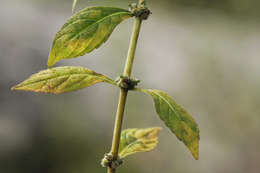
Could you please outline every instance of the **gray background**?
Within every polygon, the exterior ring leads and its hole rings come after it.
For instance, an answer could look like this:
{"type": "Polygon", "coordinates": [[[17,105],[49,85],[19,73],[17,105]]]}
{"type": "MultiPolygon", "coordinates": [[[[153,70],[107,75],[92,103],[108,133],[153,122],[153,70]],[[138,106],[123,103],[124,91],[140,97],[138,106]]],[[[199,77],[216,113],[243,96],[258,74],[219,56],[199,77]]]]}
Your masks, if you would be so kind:
{"type": "MultiPolygon", "coordinates": [[[[260,169],[259,163],[260,159],[260,109],[259,105],[260,99],[260,72],[259,63],[260,37],[259,28],[260,0],[221,0],[217,1],[207,0],[147,0],[153,14],[143,25],[137,50],[133,75],[142,80],[141,87],[148,88],[154,88],[164,90],[191,113],[198,123],[201,131],[200,150],[200,160],[196,162],[182,143],[177,140],[159,119],[155,112],[151,98],[143,94],[131,92],[128,99],[124,122],[124,128],[159,126],[163,127],[160,137],[158,147],[152,152],[130,156],[118,172],[130,173],[156,173],[160,172],[167,173],[217,173],[221,172],[248,173],[258,173],[260,169]]],[[[2,0],[0,7],[0,143],[0,173],[63,173],[106,172],[99,164],[104,153],[109,151],[111,142],[114,118],[118,97],[118,89],[105,84],[98,84],[89,88],[75,92],[61,95],[47,95],[25,92],[11,92],[10,88],[30,75],[46,68],[48,55],[54,35],[71,14],[71,0],[2,0]]],[[[76,59],[60,61],[57,65],[74,65],[86,67],[115,78],[121,74],[127,52],[133,21],[127,20],[117,27],[108,42],[92,53],[76,59]]],[[[126,7],[132,1],[120,0],[78,0],[77,10],[94,5],[126,7]]]]}

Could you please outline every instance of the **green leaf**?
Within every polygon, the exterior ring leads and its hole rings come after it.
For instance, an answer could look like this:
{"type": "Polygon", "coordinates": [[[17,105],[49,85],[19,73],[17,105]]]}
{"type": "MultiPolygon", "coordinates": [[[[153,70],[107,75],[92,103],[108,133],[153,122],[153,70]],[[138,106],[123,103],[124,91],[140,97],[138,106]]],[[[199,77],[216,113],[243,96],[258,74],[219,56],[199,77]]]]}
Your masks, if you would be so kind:
{"type": "Polygon", "coordinates": [[[95,72],[86,68],[80,67],[76,67],[69,66],[65,67],[58,67],[41,71],[31,76],[26,80],[18,85],[13,87],[12,90],[21,90],[37,92],[50,93],[58,94],[77,90],[88,87],[95,84],[100,82],[104,82],[109,83],[113,85],[116,85],[114,81],[103,75],[95,72]]]}
{"type": "Polygon", "coordinates": [[[72,14],[74,12],[77,2],[77,0],[73,0],[72,10],[72,14]]]}
{"type": "Polygon", "coordinates": [[[192,154],[195,159],[198,160],[199,156],[199,129],[197,124],[195,121],[188,112],[187,112],[180,106],[173,101],[165,92],[158,90],[154,90],[148,89],[150,90],[142,89],[137,89],[135,90],[140,91],[148,94],[152,96],[154,100],[156,111],[158,114],[160,118],[166,125],[177,137],[180,140],[186,145],[192,154]]]}
{"type": "Polygon", "coordinates": [[[62,59],[67,59],[85,55],[85,54],[90,52],[99,47],[105,42],[106,42],[116,26],[124,20],[133,16],[128,10],[118,8],[108,7],[91,7],[83,10],[79,12],[70,18],[63,26],[56,35],[54,39],[52,47],[49,55],[48,66],[53,66],[57,62],[62,59]]]}
{"type": "Polygon", "coordinates": [[[150,151],[155,148],[158,142],[158,134],[161,129],[156,127],[156,128],[136,129],[137,128],[132,129],[128,129],[124,130],[121,134],[119,150],[119,154],[120,158],[123,158],[129,155],[136,154],[134,153],[141,152],[145,152],[150,151]]]}

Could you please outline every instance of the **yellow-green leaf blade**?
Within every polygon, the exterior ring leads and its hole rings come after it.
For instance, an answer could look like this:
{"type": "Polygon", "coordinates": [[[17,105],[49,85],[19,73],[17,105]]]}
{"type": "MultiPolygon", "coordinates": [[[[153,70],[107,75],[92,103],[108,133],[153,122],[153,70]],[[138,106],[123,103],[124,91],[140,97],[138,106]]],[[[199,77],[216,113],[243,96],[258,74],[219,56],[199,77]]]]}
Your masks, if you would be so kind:
{"type": "Polygon", "coordinates": [[[89,53],[107,41],[107,40],[112,33],[116,26],[124,20],[133,16],[132,13],[127,10],[118,8],[110,7],[91,7],[82,10],[70,18],[57,33],[54,39],[52,47],[49,55],[48,66],[53,66],[57,62],[62,59],[77,58],[75,57],[86,55],[84,54],[89,53]]]}
{"type": "Polygon", "coordinates": [[[199,140],[200,138],[199,133],[199,129],[197,124],[190,114],[172,100],[165,92],[158,90],[154,90],[148,89],[150,90],[142,89],[138,89],[136,90],[141,91],[150,95],[151,95],[154,101],[156,110],[160,118],[166,125],[176,136],[176,137],[184,143],[190,151],[195,159],[197,160],[199,157],[199,140]]]}
{"type": "Polygon", "coordinates": [[[158,142],[158,134],[161,129],[162,128],[154,127],[156,128],[137,129],[138,128],[131,129],[127,129],[123,131],[122,131],[120,140],[119,153],[120,158],[123,158],[129,155],[136,154],[134,153],[141,152],[146,152],[150,151],[156,147],[158,142]]]}
{"type": "Polygon", "coordinates": [[[104,82],[109,83],[113,85],[116,85],[114,81],[111,79],[101,74],[99,74],[93,71],[86,68],[80,67],[67,66],[63,67],[58,67],[45,70],[39,72],[31,76],[26,80],[19,84],[13,87],[12,90],[20,90],[38,92],[48,93],[52,93],[56,94],[79,90],[90,86],[100,82],[104,82]]]}

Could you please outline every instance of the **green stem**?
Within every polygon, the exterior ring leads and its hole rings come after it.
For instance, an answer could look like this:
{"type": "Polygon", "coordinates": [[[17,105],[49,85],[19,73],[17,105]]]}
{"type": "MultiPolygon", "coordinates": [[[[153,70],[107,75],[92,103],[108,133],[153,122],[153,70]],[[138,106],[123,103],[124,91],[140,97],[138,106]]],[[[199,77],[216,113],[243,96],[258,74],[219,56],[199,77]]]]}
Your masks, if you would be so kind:
{"type": "Polygon", "coordinates": [[[138,39],[140,31],[142,21],[138,18],[136,18],[134,28],[132,35],[131,41],[130,42],[130,46],[129,48],[128,55],[125,66],[124,72],[124,76],[130,77],[132,69],[135,53],[138,39]]]}
{"type": "MultiPolygon", "coordinates": [[[[126,89],[122,89],[121,87],[120,93],[118,106],[117,110],[113,136],[111,152],[113,159],[117,159],[118,155],[118,152],[120,141],[121,132],[123,120],[124,111],[127,97],[128,90],[126,89]]],[[[131,39],[127,58],[124,70],[124,76],[130,77],[132,69],[135,53],[138,39],[141,25],[142,22],[141,19],[137,18],[135,18],[135,23],[131,39]]],[[[117,169],[113,169],[109,167],[107,173],[115,173],[117,169]]]]}

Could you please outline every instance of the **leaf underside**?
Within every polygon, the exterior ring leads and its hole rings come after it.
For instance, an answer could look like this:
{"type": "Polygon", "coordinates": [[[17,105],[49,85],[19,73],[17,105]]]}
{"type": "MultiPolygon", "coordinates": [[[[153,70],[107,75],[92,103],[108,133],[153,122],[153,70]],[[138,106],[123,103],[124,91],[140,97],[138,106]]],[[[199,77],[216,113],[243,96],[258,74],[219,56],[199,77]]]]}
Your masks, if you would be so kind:
{"type": "Polygon", "coordinates": [[[26,80],[16,86],[13,87],[12,90],[21,90],[37,92],[50,93],[58,94],[77,90],[88,87],[95,84],[99,82],[104,82],[116,85],[114,81],[111,79],[101,74],[99,74],[93,71],[86,68],[80,67],[66,66],[64,67],[58,67],[41,71],[31,76],[26,80]]]}
{"type": "Polygon", "coordinates": [[[106,42],[109,37],[117,25],[124,20],[133,16],[132,13],[127,10],[118,8],[110,7],[91,7],[82,10],[70,18],[57,33],[54,39],[52,47],[49,55],[48,66],[51,67],[57,62],[62,59],[67,59],[85,55],[85,54],[90,52],[99,47],[105,42],[106,42]]]}
{"type": "Polygon", "coordinates": [[[127,129],[123,131],[122,131],[120,140],[119,153],[120,158],[123,158],[129,155],[136,154],[134,153],[141,152],[146,152],[150,151],[156,147],[158,142],[158,134],[161,129],[162,128],[154,127],[156,128],[137,129],[138,128],[131,129],[127,129]]]}
{"type": "Polygon", "coordinates": [[[173,101],[165,92],[158,90],[136,89],[139,91],[141,91],[150,95],[151,95],[154,101],[156,110],[160,118],[166,125],[176,136],[177,138],[185,144],[192,154],[195,159],[198,160],[199,156],[199,140],[200,138],[198,125],[188,112],[187,112],[180,106],[173,101]]]}

